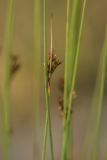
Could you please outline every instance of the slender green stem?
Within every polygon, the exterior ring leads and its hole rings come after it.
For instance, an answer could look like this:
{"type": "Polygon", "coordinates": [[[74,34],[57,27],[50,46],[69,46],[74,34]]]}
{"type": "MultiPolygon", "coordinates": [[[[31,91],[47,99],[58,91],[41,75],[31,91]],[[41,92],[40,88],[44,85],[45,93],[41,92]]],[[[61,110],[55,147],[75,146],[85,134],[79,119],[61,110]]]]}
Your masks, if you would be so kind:
{"type": "Polygon", "coordinates": [[[46,158],[46,147],[47,135],[48,121],[48,115],[46,111],[46,119],[44,133],[44,139],[42,153],[42,160],[45,160],[46,158]]]}
{"type": "MultiPolygon", "coordinates": [[[[81,17],[79,33],[77,44],[76,51],[74,54],[75,54],[74,59],[75,57],[73,64],[74,64],[72,71],[73,71],[72,75],[72,79],[70,87],[70,92],[67,93],[68,76],[67,73],[69,69],[68,66],[69,68],[68,61],[69,63],[68,59],[68,55],[67,55],[69,51],[69,43],[68,45],[69,41],[68,41],[69,39],[69,35],[68,37],[69,31],[69,21],[68,23],[69,17],[69,7],[70,3],[69,0],[68,0],[67,11],[67,27],[66,31],[67,29],[66,37],[68,40],[66,40],[66,45],[68,48],[68,49],[66,48],[66,53],[67,51],[66,55],[65,64],[65,88],[64,92],[65,94],[64,98],[65,112],[66,114],[66,110],[67,106],[68,106],[68,110],[67,118],[65,118],[64,126],[64,130],[63,145],[63,153],[62,158],[63,160],[67,160],[68,159],[67,156],[68,158],[67,151],[68,149],[67,148],[69,141],[70,136],[69,134],[71,122],[72,117],[71,119],[72,104],[73,96],[73,92],[75,84],[76,75],[77,69],[78,61],[80,46],[82,31],[84,18],[85,12],[86,0],[84,0],[83,5],[82,13],[81,17]],[[67,104],[67,99],[68,101],[68,105],[67,104]]],[[[76,7],[78,4],[79,6],[78,0],[74,7],[76,7]]],[[[76,10],[74,10],[75,16],[77,16],[76,14],[76,10]]],[[[76,17],[74,17],[74,21],[76,21],[76,17]]],[[[72,51],[74,51],[73,49],[72,47],[72,51]]],[[[76,9],[79,7],[75,8],[76,9]]]]}
{"type": "Polygon", "coordinates": [[[102,60],[100,66],[98,81],[98,89],[99,87],[98,94],[98,98],[97,96],[98,100],[98,104],[97,108],[98,106],[98,111],[96,120],[95,135],[95,144],[94,151],[92,159],[95,160],[99,159],[98,158],[98,153],[99,143],[100,135],[101,121],[102,111],[104,107],[103,108],[104,104],[104,96],[105,80],[106,75],[107,63],[107,33],[106,31],[106,36],[105,40],[104,49],[102,60]]]}
{"type": "Polygon", "coordinates": [[[52,132],[51,121],[50,108],[50,103],[48,98],[50,97],[47,97],[47,103],[48,101],[47,105],[48,103],[47,108],[48,106],[47,110],[48,118],[49,132],[50,145],[51,155],[51,159],[54,160],[54,154],[53,143],[52,132]]]}
{"type": "MultiPolygon", "coordinates": [[[[51,155],[51,159],[54,160],[54,156],[53,145],[52,134],[51,123],[50,108],[49,97],[48,90],[48,86],[46,78],[47,79],[46,77],[45,81],[45,90],[46,104],[47,109],[46,112],[45,128],[44,133],[44,141],[43,146],[42,157],[43,159],[42,160],[46,159],[45,158],[46,146],[47,139],[46,141],[47,137],[47,132],[49,128],[49,135],[50,143],[51,155]]],[[[44,75],[46,76],[46,74],[44,75]]]]}
{"type": "Polygon", "coordinates": [[[40,96],[41,90],[40,92],[41,82],[41,74],[42,70],[41,65],[42,52],[43,50],[42,48],[43,44],[42,46],[43,40],[42,42],[43,36],[42,34],[43,30],[43,21],[42,23],[43,19],[42,12],[43,8],[43,4],[42,0],[35,0],[34,3],[34,50],[35,52],[34,57],[35,73],[35,81],[34,86],[35,90],[34,88],[35,96],[35,119],[34,136],[34,159],[38,159],[35,157],[37,157],[35,153],[36,147],[38,144],[39,135],[40,135],[39,130],[40,116],[39,118],[40,109],[39,111],[40,107],[40,96]]]}
{"type": "Polygon", "coordinates": [[[107,30],[106,32],[105,42],[103,50],[104,51],[102,55],[101,56],[101,61],[98,73],[98,75],[95,88],[93,99],[91,114],[90,113],[88,128],[87,127],[87,132],[85,142],[83,153],[83,159],[89,159],[90,156],[92,160],[97,160],[98,158],[100,138],[101,121],[103,108],[104,108],[104,99],[105,81],[107,65],[107,30]]]}
{"type": "Polygon", "coordinates": [[[67,88],[68,74],[68,45],[69,37],[68,39],[69,35],[69,16],[70,12],[69,14],[70,10],[70,0],[67,0],[67,14],[66,29],[66,43],[65,58],[65,67],[64,82],[64,112],[66,115],[67,101],[67,92],[68,94],[67,88]]]}
{"type": "MultiPolygon", "coordinates": [[[[67,98],[68,92],[68,88],[67,90],[68,86],[68,82],[67,84],[68,80],[68,50],[69,46],[68,48],[69,42],[69,23],[70,9],[70,0],[67,0],[67,14],[66,29],[66,43],[65,58],[65,67],[64,82],[64,113],[66,114],[67,103],[68,97],[67,98]]],[[[66,139],[65,131],[64,129],[63,142],[63,147],[62,156],[62,160],[64,160],[66,157],[66,149],[65,151],[66,146],[65,141],[66,143],[65,139],[66,139]]],[[[65,125],[65,121],[66,121],[64,117],[64,127],[65,125]]],[[[68,136],[68,133],[67,134],[68,136]]]]}
{"type": "Polygon", "coordinates": [[[76,54],[74,66],[73,76],[72,81],[72,83],[70,91],[69,98],[68,108],[69,112],[68,110],[67,122],[69,122],[72,108],[73,93],[74,90],[76,77],[77,69],[79,56],[80,46],[82,33],[84,18],[85,14],[86,0],[84,0],[83,5],[82,13],[80,25],[79,35],[78,40],[76,54]]]}
{"type": "Polygon", "coordinates": [[[3,100],[4,104],[3,111],[3,131],[4,129],[3,133],[4,149],[4,159],[7,160],[11,160],[11,93],[10,89],[11,81],[11,55],[12,51],[13,35],[14,18],[15,12],[15,5],[14,0],[9,0],[8,3],[7,21],[6,26],[5,38],[4,49],[4,62],[5,66],[4,75],[4,83],[3,100]]]}
{"type": "Polygon", "coordinates": [[[50,90],[49,86],[50,87],[48,83],[48,79],[47,66],[48,66],[47,63],[48,58],[47,55],[48,51],[47,50],[47,46],[46,41],[47,43],[46,32],[46,0],[44,0],[44,72],[45,88],[45,92],[46,108],[46,118],[45,123],[44,138],[43,149],[42,153],[42,157],[43,159],[41,160],[44,160],[45,158],[46,149],[46,145],[47,139],[46,141],[47,137],[47,131],[49,128],[49,135],[50,143],[51,155],[51,159],[54,160],[54,156],[53,145],[52,134],[51,123],[50,108],[50,103],[49,101],[50,97],[49,88],[50,90]]]}

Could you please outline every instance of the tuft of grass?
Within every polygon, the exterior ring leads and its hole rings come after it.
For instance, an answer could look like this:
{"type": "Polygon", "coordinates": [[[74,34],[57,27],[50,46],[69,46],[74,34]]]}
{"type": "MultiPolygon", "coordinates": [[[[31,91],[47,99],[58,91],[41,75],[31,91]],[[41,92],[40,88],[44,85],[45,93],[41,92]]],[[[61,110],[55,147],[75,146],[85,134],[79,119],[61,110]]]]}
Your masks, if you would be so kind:
{"type": "Polygon", "coordinates": [[[11,160],[11,59],[12,47],[13,41],[14,25],[15,7],[15,0],[8,0],[7,18],[6,25],[5,35],[4,48],[3,54],[4,56],[4,75],[3,98],[3,105],[4,103],[3,110],[3,135],[4,153],[4,160],[11,160]]]}
{"type": "MultiPolygon", "coordinates": [[[[64,90],[64,111],[66,115],[66,110],[68,109],[67,119],[66,117],[64,120],[64,128],[63,143],[62,160],[66,160],[69,159],[69,155],[68,153],[70,145],[69,146],[70,141],[70,137],[71,137],[70,133],[71,129],[70,128],[72,117],[72,109],[73,91],[74,91],[76,75],[78,62],[80,48],[80,44],[81,40],[82,32],[84,17],[85,14],[86,0],[83,1],[83,5],[80,0],[77,0],[73,1],[72,15],[72,19],[69,18],[71,18],[71,14],[70,9],[71,1],[69,0],[67,0],[67,13],[66,32],[66,44],[65,63],[65,71],[64,90]],[[82,6],[82,10],[81,8],[82,6]]],[[[73,145],[72,148],[73,150],[73,145]]]]}

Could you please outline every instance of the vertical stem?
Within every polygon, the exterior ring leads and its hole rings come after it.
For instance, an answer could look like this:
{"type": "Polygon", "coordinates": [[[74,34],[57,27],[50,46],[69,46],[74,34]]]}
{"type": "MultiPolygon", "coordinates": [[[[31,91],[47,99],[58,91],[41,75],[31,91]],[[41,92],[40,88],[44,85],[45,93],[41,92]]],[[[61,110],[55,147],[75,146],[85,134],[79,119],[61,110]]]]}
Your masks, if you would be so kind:
{"type": "Polygon", "coordinates": [[[103,55],[101,56],[103,56],[102,59],[100,66],[99,72],[98,83],[98,89],[99,87],[98,96],[98,104],[97,108],[98,106],[98,111],[96,120],[95,133],[95,138],[94,136],[95,140],[95,144],[94,151],[93,155],[92,160],[97,160],[98,158],[98,154],[99,142],[100,136],[101,120],[102,112],[104,104],[104,94],[105,86],[104,88],[105,84],[106,75],[107,61],[107,30],[106,33],[104,47],[103,55]]]}
{"type": "Polygon", "coordinates": [[[92,108],[90,113],[88,126],[86,134],[85,143],[83,149],[83,154],[82,159],[86,159],[86,160],[91,158],[91,160],[96,160],[98,159],[99,151],[100,138],[101,122],[102,114],[104,107],[104,100],[105,82],[106,78],[107,62],[107,31],[106,29],[105,41],[104,43],[103,54],[101,55],[99,68],[98,73],[97,79],[96,83],[93,97],[92,108]]]}
{"type": "Polygon", "coordinates": [[[43,24],[42,20],[43,20],[42,14],[43,6],[43,0],[35,0],[34,3],[34,53],[35,51],[34,57],[35,73],[35,82],[34,84],[35,88],[34,93],[35,91],[35,119],[34,136],[34,159],[38,159],[35,157],[37,157],[35,151],[36,153],[36,147],[38,146],[39,128],[40,128],[39,126],[40,118],[39,120],[40,116],[39,118],[40,111],[39,113],[40,105],[40,95],[41,91],[40,93],[41,81],[41,72],[42,74],[41,66],[42,50],[43,52],[42,48],[42,44],[43,40],[42,42],[43,36],[42,34],[43,30],[43,24]]]}
{"type": "Polygon", "coordinates": [[[77,69],[79,56],[80,46],[82,33],[84,18],[85,14],[86,0],[84,0],[83,4],[83,8],[82,13],[80,25],[79,33],[77,47],[76,54],[74,66],[73,76],[72,83],[70,91],[69,98],[68,108],[69,112],[68,110],[67,123],[69,121],[71,113],[70,115],[70,113],[72,109],[72,104],[73,96],[73,92],[75,84],[77,69]]]}
{"type": "Polygon", "coordinates": [[[50,87],[48,83],[48,78],[47,65],[48,67],[47,62],[48,58],[47,55],[48,51],[47,50],[47,43],[46,32],[47,34],[46,29],[46,0],[44,0],[44,74],[45,88],[45,92],[46,108],[46,116],[45,125],[44,136],[44,140],[42,154],[42,160],[45,160],[46,149],[46,145],[47,139],[46,141],[47,137],[47,131],[49,128],[49,135],[50,143],[51,155],[51,159],[54,160],[54,155],[53,146],[52,133],[51,122],[50,107],[50,101],[49,103],[50,97],[50,87]]]}
{"type": "Polygon", "coordinates": [[[7,19],[6,26],[5,37],[4,50],[3,55],[4,53],[4,65],[5,63],[4,70],[4,80],[3,101],[4,105],[3,110],[3,134],[4,150],[4,159],[7,160],[11,160],[11,94],[10,90],[11,76],[11,55],[12,51],[13,35],[13,30],[15,10],[15,1],[13,0],[8,0],[8,6],[7,19]]]}
{"type": "Polygon", "coordinates": [[[44,134],[43,143],[42,156],[42,160],[45,160],[46,158],[46,147],[47,137],[47,133],[48,129],[47,131],[48,127],[48,115],[46,111],[46,118],[45,123],[44,134]]]}
{"type": "Polygon", "coordinates": [[[53,15],[51,15],[50,26],[50,71],[51,69],[52,58],[53,48],[53,15]]]}
{"type": "Polygon", "coordinates": [[[67,0],[67,14],[66,29],[66,43],[65,58],[65,67],[64,82],[64,111],[66,115],[67,101],[67,84],[68,78],[67,80],[68,74],[68,51],[69,37],[69,18],[70,14],[69,16],[70,12],[70,0],[67,0]]]}
{"type": "MultiPolygon", "coordinates": [[[[72,56],[73,54],[76,56],[74,56],[75,58],[73,63],[74,63],[71,82],[70,89],[69,93],[67,89],[68,87],[68,78],[67,80],[68,76],[68,73],[67,73],[69,69],[69,64],[67,63],[70,63],[68,55],[69,49],[69,42],[70,44],[69,39],[70,41],[69,36],[69,30],[72,28],[69,28],[69,17],[70,9],[69,11],[70,7],[69,8],[70,4],[70,1],[68,0],[67,7],[67,17],[66,40],[66,49],[65,66],[65,79],[64,96],[65,94],[64,99],[64,107],[65,113],[66,115],[66,110],[68,106],[68,111],[67,118],[65,118],[64,125],[64,132],[63,143],[63,147],[62,160],[67,160],[68,158],[68,149],[67,147],[70,140],[70,134],[69,136],[71,122],[72,118],[71,116],[72,114],[71,115],[72,108],[73,92],[75,84],[76,76],[78,61],[80,46],[82,31],[84,18],[85,12],[86,0],[84,0],[83,5],[81,18],[80,23],[79,33],[78,38],[76,46],[76,51],[74,52],[73,47],[71,52],[72,56]]],[[[78,0],[74,2],[76,4],[72,7],[74,7],[74,13],[76,13],[72,16],[76,16],[72,18],[74,18],[74,22],[73,22],[75,25],[77,17],[75,17],[79,15],[77,13],[79,9],[79,2],[78,0]]],[[[77,34],[78,30],[76,30],[75,33],[71,32],[71,34],[75,34],[74,36],[76,39],[75,35],[77,34]]],[[[72,30],[75,29],[74,27],[72,30]]],[[[71,43],[73,43],[72,41],[71,43]]]]}
{"type": "Polygon", "coordinates": [[[46,101],[47,107],[48,121],[49,134],[50,144],[51,155],[51,159],[54,160],[54,155],[53,142],[52,133],[51,120],[50,109],[50,105],[49,98],[50,100],[49,96],[50,97],[49,93],[47,97],[46,95],[47,99],[46,97],[47,101],[46,99],[47,103],[46,101]]]}
{"type": "MultiPolygon", "coordinates": [[[[64,82],[64,112],[66,116],[67,101],[68,97],[67,99],[68,90],[67,89],[68,85],[67,81],[68,83],[68,50],[69,46],[68,48],[69,44],[69,23],[70,9],[70,0],[67,0],[67,14],[66,29],[66,43],[65,58],[65,67],[64,82]]],[[[63,146],[62,150],[63,148],[62,153],[62,160],[65,160],[66,158],[66,149],[65,151],[66,146],[65,141],[66,137],[65,133],[65,129],[64,128],[63,139],[63,144],[62,148],[63,146]]],[[[65,125],[66,120],[64,117],[64,127],[65,125]]],[[[67,132],[66,134],[68,135],[67,132]]]]}

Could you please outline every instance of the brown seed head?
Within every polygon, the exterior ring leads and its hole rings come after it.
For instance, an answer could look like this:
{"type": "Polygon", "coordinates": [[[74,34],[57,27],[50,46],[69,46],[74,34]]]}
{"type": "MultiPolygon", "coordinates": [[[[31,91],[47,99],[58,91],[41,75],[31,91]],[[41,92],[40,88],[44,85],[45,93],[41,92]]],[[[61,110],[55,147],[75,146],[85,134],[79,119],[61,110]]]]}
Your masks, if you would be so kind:
{"type": "Polygon", "coordinates": [[[62,63],[57,57],[56,54],[52,53],[52,54],[53,55],[49,54],[48,63],[48,68],[47,66],[48,70],[48,82],[49,84],[52,76],[52,75],[57,67],[62,63]]]}

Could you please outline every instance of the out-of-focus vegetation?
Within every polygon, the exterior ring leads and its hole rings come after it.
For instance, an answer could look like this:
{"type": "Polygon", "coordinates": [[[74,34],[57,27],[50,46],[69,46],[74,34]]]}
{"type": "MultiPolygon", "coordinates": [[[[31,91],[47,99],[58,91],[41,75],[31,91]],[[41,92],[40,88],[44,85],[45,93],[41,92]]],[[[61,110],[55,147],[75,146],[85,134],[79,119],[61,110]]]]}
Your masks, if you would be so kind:
{"type": "MultiPolygon", "coordinates": [[[[38,55],[37,47],[41,47],[37,43],[37,39],[40,40],[36,36],[42,29],[43,22],[37,31],[36,25],[40,25],[39,20],[38,23],[34,23],[34,17],[38,16],[40,18],[36,11],[34,15],[34,11],[37,6],[34,8],[35,4],[34,0],[18,0],[15,5],[16,5],[15,11],[14,36],[13,49],[12,54],[18,55],[18,58],[21,66],[19,71],[15,75],[12,79],[11,84],[12,93],[11,96],[11,106],[12,112],[11,116],[12,128],[12,159],[33,159],[34,153],[33,144],[37,137],[34,131],[35,121],[35,98],[38,97],[40,98],[40,116],[36,113],[40,118],[40,124],[38,128],[39,137],[36,143],[39,144],[35,146],[35,154],[37,159],[41,159],[41,148],[43,141],[43,134],[45,115],[45,101],[44,84],[43,75],[44,69],[43,54],[41,57],[41,64],[39,64],[41,68],[37,68],[36,73],[35,70],[36,65],[35,62],[39,63],[38,59],[37,61],[38,55]],[[40,88],[40,95],[35,93],[37,92],[37,88],[35,88],[35,84],[37,84],[37,80],[38,76],[43,82],[40,88]],[[34,41],[34,30],[36,31],[35,38],[35,44],[34,41]],[[36,44],[38,46],[35,48],[36,44]]],[[[91,0],[87,0],[83,30],[81,42],[79,61],[77,68],[77,73],[75,85],[75,89],[77,94],[77,98],[73,102],[73,149],[73,160],[82,159],[82,148],[84,147],[83,142],[87,139],[83,138],[87,135],[90,135],[91,129],[87,134],[86,130],[88,125],[88,119],[92,112],[90,112],[93,107],[92,102],[94,90],[97,80],[97,75],[99,68],[100,64],[100,60],[103,56],[102,48],[104,43],[105,35],[106,22],[107,4],[106,0],[91,0]]],[[[64,60],[65,55],[66,27],[66,11],[67,5],[66,1],[62,0],[56,1],[52,0],[47,3],[47,27],[50,23],[51,12],[54,16],[53,23],[53,48],[56,55],[61,59],[63,63],[59,66],[53,75],[51,82],[50,113],[51,114],[52,130],[54,149],[55,159],[60,159],[61,153],[63,127],[62,123],[62,119],[58,110],[58,96],[61,94],[58,88],[59,79],[64,77],[64,60]]],[[[102,97],[104,88],[106,92],[106,80],[104,86],[103,84],[107,69],[105,58],[103,60],[102,66],[105,65],[105,74],[102,70],[99,77],[102,77],[102,79],[99,83],[99,90],[98,92],[100,95],[97,101],[99,108],[102,107],[104,109],[98,112],[95,107],[93,116],[97,111],[98,116],[94,116],[92,118],[93,127],[96,128],[94,134],[96,133],[95,144],[95,151],[92,157],[93,159],[97,159],[98,156],[100,160],[105,156],[106,134],[106,108],[107,104],[106,99],[106,93],[104,100],[102,97]],[[99,145],[99,151],[97,146],[99,145]],[[95,120],[97,122],[94,124],[95,120]]],[[[1,120],[0,127],[2,123],[3,113],[3,86],[4,80],[3,80],[5,64],[3,52],[4,48],[5,37],[5,33],[7,14],[8,0],[1,0],[0,5],[0,66],[0,110],[1,120]]],[[[49,142],[47,141],[46,159],[51,159],[49,142]]],[[[43,40],[44,38],[42,34],[41,51],[43,50],[43,40]]],[[[1,142],[0,152],[0,156],[2,156],[3,151],[1,142]]],[[[50,39],[50,32],[48,27],[47,38],[50,39]]],[[[50,47],[50,42],[48,41],[47,53],[50,47]]],[[[72,0],[71,3],[70,12],[72,12],[72,0]]],[[[0,138],[2,142],[2,135],[0,138]]],[[[89,153],[91,149],[88,149],[89,153]]],[[[90,138],[88,137],[90,141],[91,142],[90,138]]]]}

